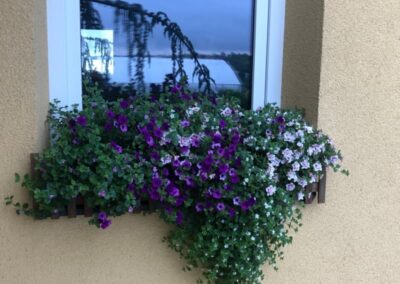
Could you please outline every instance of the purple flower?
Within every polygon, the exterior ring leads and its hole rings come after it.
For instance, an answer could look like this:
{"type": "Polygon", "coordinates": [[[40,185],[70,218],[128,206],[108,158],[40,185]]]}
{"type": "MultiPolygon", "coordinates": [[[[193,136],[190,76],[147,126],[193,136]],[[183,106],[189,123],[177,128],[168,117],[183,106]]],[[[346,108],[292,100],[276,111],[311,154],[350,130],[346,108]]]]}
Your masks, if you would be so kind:
{"type": "Polygon", "coordinates": [[[128,185],[127,190],[132,192],[135,191],[136,187],[135,183],[133,182],[128,185]]]}
{"type": "Polygon", "coordinates": [[[81,115],[77,117],[76,121],[79,125],[84,126],[88,125],[87,124],[87,120],[86,116],[82,115],[81,115]]]}
{"type": "Polygon", "coordinates": [[[105,190],[101,190],[98,194],[98,196],[104,198],[106,195],[106,191],[105,190]]]}
{"type": "Polygon", "coordinates": [[[176,85],[171,88],[171,92],[175,94],[181,91],[181,86],[178,84],[176,85]]]}
{"type": "Polygon", "coordinates": [[[219,123],[219,127],[222,129],[224,129],[227,125],[226,121],[222,119],[221,119],[219,123]]]}
{"type": "Polygon", "coordinates": [[[188,120],[184,120],[181,122],[181,126],[185,128],[190,126],[190,122],[188,120]]]}
{"type": "Polygon", "coordinates": [[[180,211],[179,210],[176,214],[176,222],[179,226],[180,225],[183,223],[183,213],[180,211]]]}
{"type": "Polygon", "coordinates": [[[227,164],[224,164],[220,165],[218,169],[220,174],[226,174],[229,170],[229,166],[227,164]]]}
{"type": "Polygon", "coordinates": [[[218,211],[222,211],[225,210],[225,204],[221,202],[222,203],[218,203],[216,207],[218,211]]]}
{"type": "Polygon", "coordinates": [[[111,146],[113,149],[117,151],[117,153],[121,154],[123,150],[121,146],[116,143],[115,141],[111,141],[111,146]]]}
{"type": "Polygon", "coordinates": [[[216,190],[212,191],[212,197],[215,199],[220,199],[222,198],[222,194],[219,190],[216,190]]]}
{"type": "Polygon", "coordinates": [[[68,122],[68,127],[72,129],[74,129],[76,126],[76,121],[74,119],[70,119],[68,122]]]}
{"type": "Polygon", "coordinates": [[[197,203],[195,207],[196,211],[196,212],[200,212],[204,211],[204,204],[202,203],[197,203]]]}
{"type": "Polygon", "coordinates": [[[101,229],[105,229],[111,225],[111,220],[105,220],[101,222],[100,225],[101,229]]]}
{"type": "Polygon", "coordinates": [[[271,196],[276,192],[277,188],[275,186],[271,185],[269,186],[265,189],[265,190],[267,194],[267,196],[271,196]]]}
{"type": "Polygon", "coordinates": [[[158,177],[153,177],[152,180],[152,188],[154,189],[158,189],[162,184],[162,180],[158,177]]]}
{"type": "Polygon", "coordinates": [[[182,161],[180,165],[185,168],[188,169],[190,169],[192,165],[193,164],[189,161],[187,160],[183,160],[185,161],[182,161]]]}
{"type": "Polygon", "coordinates": [[[110,110],[107,110],[106,114],[108,118],[112,118],[110,119],[115,118],[115,114],[112,110],[108,109],[110,110]]]}
{"type": "Polygon", "coordinates": [[[170,127],[168,123],[166,122],[164,122],[161,127],[162,130],[167,131],[168,131],[170,127]]]}
{"type": "Polygon", "coordinates": [[[240,197],[236,196],[238,197],[233,198],[233,204],[239,206],[241,201],[240,197]]]}
{"type": "Polygon", "coordinates": [[[178,188],[172,184],[170,184],[167,189],[167,191],[170,196],[177,197],[180,195],[180,192],[178,188]]]}
{"type": "Polygon", "coordinates": [[[194,187],[195,183],[194,179],[191,177],[187,177],[185,180],[187,186],[190,187],[194,187]]]}
{"type": "Polygon", "coordinates": [[[190,139],[191,139],[191,146],[198,148],[200,145],[200,138],[197,134],[193,134],[190,139]]]}
{"type": "Polygon", "coordinates": [[[275,123],[282,125],[285,123],[285,118],[282,116],[280,115],[275,118],[275,123]]]}
{"type": "Polygon", "coordinates": [[[127,132],[128,128],[126,124],[121,124],[120,126],[120,130],[123,132],[127,132]]]}
{"type": "Polygon", "coordinates": [[[240,181],[239,177],[236,175],[230,177],[230,181],[235,184],[239,183],[240,181]]]}
{"type": "Polygon", "coordinates": [[[117,121],[119,125],[126,124],[128,123],[128,120],[126,116],[122,115],[118,115],[117,117],[117,121]]]}
{"type": "Polygon", "coordinates": [[[213,160],[212,156],[208,155],[208,157],[207,155],[204,161],[204,164],[209,166],[213,164],[214,160],[213,160]]]}
{"type": "Polygon", "coordinates": [[[123,109],[127,109],[130,105],[130,101],[126,99],[122,100],[120,103],[120,107],[123,109]]]}
{"type": "Polygon", "coordinates": [[[154,153],[153,151],[150,155],[151,159],[158,161],[160,158],[160,157],[159,153],[154,151],[154,153]]]}
{"type": "Polygon", "coordinates": [[[234,218],[236,213],[234,209],[233,208],[229,208],[228,211],[230,217],[233,218],[234,218]]]}
{"type": "Polygon", "coordinates": [[[98,214],[98,219],[99,221],[103,221],[106,220],[107,216],[107,214],[103,211],[98,214]]]}
{"type": "Polygon", "coordinates": [[[153,137],[149,136],[151,135],[146,135],[145,138],[147,144],[151,147],[153,147],[155,144],[153,137]]]}
{"type": "Polygon", "coordinates": [[[214,133],[213,137],[213,141],[216,143],[220,143],[222,140],[222,136],[220,132],[218,131],[214,133]]]}
{"type": "Polygon", "coordinates": [[[109,122],[107,122],[106,124],[105,122],[104,129],[106,132],[110,132],[113,128],[113,124],[109,122]]]}
{"type": "Polygon", "coordinates": [[[158,127],[154,129],[153,133],[156,138],[161,138],[163,135],[163,131],[159,128],[158,127]]]}
{"type": "Polygon", "coordinates": [[[250,209],[250,208],[254,206],[256,201],[254,197],[250,197],[250,198],[242,202],[240,206],[241,206],[242,211],[246,211],[250,209]]]}

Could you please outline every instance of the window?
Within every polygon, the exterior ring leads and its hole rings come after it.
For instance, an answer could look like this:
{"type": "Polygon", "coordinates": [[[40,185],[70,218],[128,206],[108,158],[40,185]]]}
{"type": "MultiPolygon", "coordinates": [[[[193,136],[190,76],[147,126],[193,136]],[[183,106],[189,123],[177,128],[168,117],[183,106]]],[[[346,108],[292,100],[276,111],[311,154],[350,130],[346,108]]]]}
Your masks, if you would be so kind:
{"type": "MultiPolygon", "coordinates": [[[[131,3],[142,4],[144,9],[151,11],[163,11],[182,28],[184,34],[191,39],[203,62],[208,66],[219,90],[238,90],[249,95],[245,98],[254,109],[268,102],[280,103],[283,42],[284,14],[285,0],[232,0],[210,1],[209,7],[202,1],[193,1],[175,0],[161,2],[155,1],[127,0],[131,3]]],[[[80,0],[48,0],[48,28],[50,99],[60,99],[63,104],[81,103],[81,66],[88,70],[94,70],[108,74],[112,82],[125,83],[131,79],[127,66],[126,38],[123,32],[117,32],[113,19],[114,9],[94,2],[102,20],[102,28],[80,28],[80,0]],[[111,43],[105,57],[95,50],[93,38],[106,40],[111,43]],[[88,39],[82,45],[82,52],[89,51],[90,60],[81,60],[81,33],[83,38],[88,39]]],[[[146,83],[160,83],[166,73],[170,73],[171,65],[169,43],[163,38],[160,30],[155,29],[154,36],[149,38],[148,47],[152,56],[150,64],[146,63],[144,70],[146,83]]],[[[189,59],[184,59],[184,66],[190,75],[193,68],[189,59]]],[[[196,86],[195,78],[189,78],[189,82],[196,86]]]]}

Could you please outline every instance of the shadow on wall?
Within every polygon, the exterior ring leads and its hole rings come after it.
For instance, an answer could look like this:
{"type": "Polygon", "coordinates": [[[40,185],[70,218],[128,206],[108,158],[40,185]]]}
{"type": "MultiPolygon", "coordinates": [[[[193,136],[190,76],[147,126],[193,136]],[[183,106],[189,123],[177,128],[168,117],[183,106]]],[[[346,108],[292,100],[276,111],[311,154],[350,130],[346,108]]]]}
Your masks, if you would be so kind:
{"type": "Polygon", "coordinates": [[[283,77],[282,98],[282,105],[286,108],[296,108],[305,109],[307,122],[308,121],[317,127],[318,119],[318,108],[320,79],[322,44],[323,23],[324,5],[324,0],[286,0],[285,44],[284,49],[283,77]]]}

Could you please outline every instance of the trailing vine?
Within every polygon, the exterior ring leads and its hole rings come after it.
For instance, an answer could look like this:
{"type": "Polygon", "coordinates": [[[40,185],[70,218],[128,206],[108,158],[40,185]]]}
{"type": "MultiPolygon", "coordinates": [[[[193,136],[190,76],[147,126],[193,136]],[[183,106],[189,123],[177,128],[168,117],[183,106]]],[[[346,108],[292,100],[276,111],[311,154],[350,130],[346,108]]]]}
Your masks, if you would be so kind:
{"type": "Polygon", "coordinates": [[[115,8],[115,24],[118,32],[119,26],[123,25],[123,31],[127,34],[128,44],[127,48],[129,60],[128,68],[129,74],[133,77],[135,89],[140,93],[145,92],[144,73],[144,65],[146,58],[150,61],[150,54],[148,48],[148,38],[154,27],[158,25],[162,26],[164,31],[164,36],[170,40],[172,53],[171,57],[173,65],[172,72],[174,82],[178,82],[180,78],[187,77],[184,67],[184,47],[194,62],[195,66],[193,76],[197,76],[199,82],[198,89],[207,94],[213,93],[213,84],[216,82],[211,78],[209,70],[205,65],[201,63],[192,43],[187,36],[185,36],[177,23],[171,21],[165,13],[161,12],[150,12],[146,10],[139,4],[130,4],[124,1],[98,0],[83,0],[81,3],[81,24],[82,28],[98,29],[102,27],[100,15],[94,8],[92,4],[95,3],[104,5],[115,8]],[[135,64],[135,70],[133,75],[133,64],[135,64]]]}

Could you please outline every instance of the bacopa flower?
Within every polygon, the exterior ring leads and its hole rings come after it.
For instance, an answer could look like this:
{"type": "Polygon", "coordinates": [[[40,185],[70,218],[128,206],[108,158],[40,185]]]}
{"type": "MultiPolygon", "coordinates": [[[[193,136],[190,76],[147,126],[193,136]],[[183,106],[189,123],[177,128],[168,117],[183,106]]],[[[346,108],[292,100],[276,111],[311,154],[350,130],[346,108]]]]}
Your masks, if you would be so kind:
{"type": "Polygon", "coordinates": [[[84,126],[88,125],[87,124],[87,119],[85,115],[81,115],[77,117],[76,121],[79,125],[84,126]]]}

